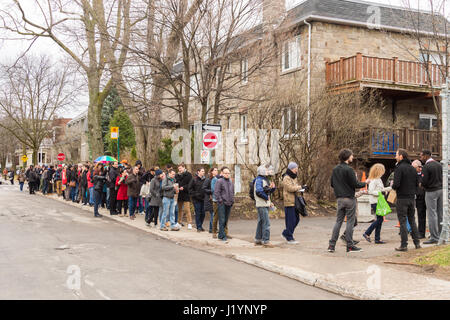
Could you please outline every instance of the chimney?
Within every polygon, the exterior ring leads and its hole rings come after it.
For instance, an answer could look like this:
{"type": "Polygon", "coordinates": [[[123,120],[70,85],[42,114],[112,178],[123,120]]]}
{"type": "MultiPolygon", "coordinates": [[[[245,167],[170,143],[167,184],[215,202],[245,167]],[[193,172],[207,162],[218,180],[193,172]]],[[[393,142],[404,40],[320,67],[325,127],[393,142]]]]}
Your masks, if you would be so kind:
{"type": "Polygon", "coordinates": [[[285,4],[285,0],[262,0],[263,10],[263,23],[264,27],[269,29],[273,29],[275,25],[279,24],[282,20],[286,12],[285,4]]]}

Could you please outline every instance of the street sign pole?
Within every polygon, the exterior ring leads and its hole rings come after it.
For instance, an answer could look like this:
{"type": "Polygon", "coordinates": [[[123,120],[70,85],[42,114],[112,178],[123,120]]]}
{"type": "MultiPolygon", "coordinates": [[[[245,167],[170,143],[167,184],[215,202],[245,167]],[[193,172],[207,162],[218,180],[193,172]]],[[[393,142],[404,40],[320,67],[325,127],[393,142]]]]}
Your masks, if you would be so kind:
{"type": "Polygon", "coordinates": [[[448,190],[449,182],[449,178],[448,174],[449,170],[448,166],[449,164],[449,126],[450,124],[448,120],[450,109],[449,88],[450,82],[450,78],[447,78],[446,84],[444,88],[441,93],[442,111],[442,155],[443,177],[443,214],[442,229],[439,240],[438,245],[441,245],[449,241],[450,226],[449,207],[449,195],[448,190]]]}
{"type": "Polygon", "coordinates": [[[119,140],[120,138],[118,134],[117,143],[117,151],[118,155],[117,159],[120,164],[120,147],[119,149],[120,140],[119,140]]]}

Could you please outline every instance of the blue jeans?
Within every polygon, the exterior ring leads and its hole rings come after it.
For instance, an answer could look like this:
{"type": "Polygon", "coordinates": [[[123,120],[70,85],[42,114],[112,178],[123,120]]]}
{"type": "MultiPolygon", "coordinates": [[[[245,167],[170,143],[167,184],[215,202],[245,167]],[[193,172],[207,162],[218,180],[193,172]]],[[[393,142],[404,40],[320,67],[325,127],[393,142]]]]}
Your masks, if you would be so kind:
{"type": "Polygon", "coordinates": [[[160,217],[160,229],[164,228],[167,221],[171,221],[170,222],[171,229],[175,227],[175,218],[174,213],[175,211],[174,200],[173,198],[169,198],[163,197],[163,209],[162,214],[160,217]]]}
{"type": "Polygon", "coordinates": [[[143,200],[141,196],[139,196],[138,199],[139,209],[139,213],[145,212],[144,211],[144,209],[143,200]]]}
{"type": "Polygon", "coordinates": [[[203,229],[202,225],[205,217],[204,204],[204,202],[203,201],[199,202],[195,201],[193,202],[195,213],[196,227],[198,230],[202,230],[203,229]]]}
{"type": "MultiPolygon", "coordinates": [[[[364,233],[368,236],[370,236],[373,231],[374,229],[375,231],[375,241],[380,241],[380,237],[382,225],[384,218],[383,216],[378,216],[377,214],[376,218],[376,222],[375,220],[364,233]]],[[[377,204],[371,204],[371,208],[376,212],[376,210],[377,204]]]]}
{"type": "Polygon", "coordinates": [[[20,187],[20,191],[23,191],[24,182],[19,182],[20,187]]]}
{"type": "Polygon", "coordinates": [[[110,206],[110,188],[105,189],[107,190],[106,193],[106,201],[107,207],[109,210],[110,206]]]}
{"type": "Polygon", "coordinates": [[[130,197],[132,196],[128,197],[129,213],[130,217],[135,215],[136,206],[138,199],[137,197],[130,197]]]}
{"type": "Polygon", "coordinates": [[[44,179],[43,182],[43,194],[47,194],[48,184],[48,180],[44,179]]]}
{"type": "Polygon", "coordinates": [[[211,211],[209,212],[210,216],[209,228],[209,232],[212,233],[213,228],[214,212],[215,211],[211,211]]]}
{"type": "Polygon", "coordinates": [[[291,206],[292,207],[285,207],[285,224],[286,228],[285,229],[282,233],[283,236],[289,241],[295,240],[293,236],[293,235],[298,224],[300,219],[299,214],[295,212],[295,207],[291,206]]]}
{"type": "Polygon", "coordinates": [[[406,220],[406,224],[408,232],[410,233],[411,231],[411,226],[408,220],[408,217],[406,220]]]}
{"type": "Polygon", "coordinates": [[[269,212],[269,208],[267,207],[257,207],[258,216],[256,232],[255,239],[256,242],[268,243],[270,239],[270,227],[269,212]]]}
{"type": "Polygon", "coordinates": [[[227,240],[225,229],[227,227],[228,221],[230,215],[231,209],[232,206],[224,205],[226,204],[218,204],[218,209],[219,227],[219,231],[218,238],[222,240],[227,240]]]}
{"type": "Polygon", "coordinates": [[[175,223],[178,223],[178,204],[176,204],[175,206],[174,204],[175,210],[174,209],[175,213],[174,211],[175,216],[175,223]]]}
{"type": "Polygon", "coordinates": [[[94,187],[90,187],[89,190],[89,204],[93,205],[94,203],[94,187]]]}
{"type": "Polygon", "coordinates": [[[94,198],[94,215],[99,215],[98,208],[101,202],[101,196],[102,198],[101,192],[97,191],[98,190],[93,190],[94,198]]]}

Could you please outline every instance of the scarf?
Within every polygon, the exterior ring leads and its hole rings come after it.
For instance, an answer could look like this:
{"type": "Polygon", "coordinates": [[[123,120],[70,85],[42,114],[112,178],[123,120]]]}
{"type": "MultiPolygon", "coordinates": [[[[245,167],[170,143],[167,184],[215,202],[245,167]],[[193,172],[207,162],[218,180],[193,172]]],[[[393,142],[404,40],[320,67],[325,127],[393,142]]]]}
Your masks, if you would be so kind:
{"type": "Polygon", "coordinates": [[[297,178],[297,174],[293,173],[290,169],[287,169],[286,174],[287,175],[293,179],[296,179],[297,178]]]}

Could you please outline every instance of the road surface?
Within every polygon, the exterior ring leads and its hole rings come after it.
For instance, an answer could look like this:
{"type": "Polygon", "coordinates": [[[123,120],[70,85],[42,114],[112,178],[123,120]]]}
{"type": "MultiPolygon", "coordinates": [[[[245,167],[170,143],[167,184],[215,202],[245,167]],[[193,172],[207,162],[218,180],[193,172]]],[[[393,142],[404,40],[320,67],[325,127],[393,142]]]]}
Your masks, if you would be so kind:
{"type": "Polygon", "coordinates": [[[191,248],[183,247],[145,232],[105,218],[94,218],[91,213],[57,201],[19,191],[18,186],[0,186],[0,299],[220,299],[345,299],[339,296],[246,264],[191,248]]]}

